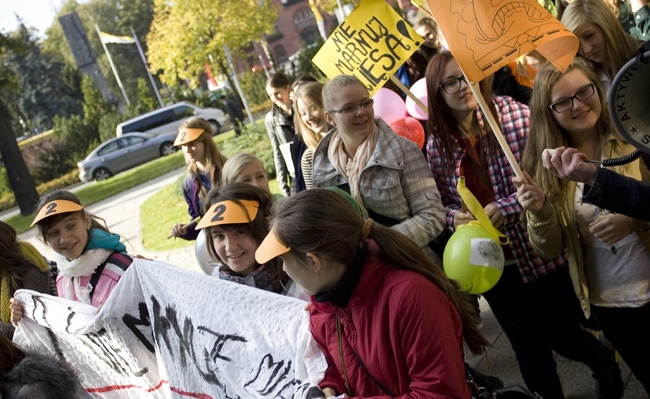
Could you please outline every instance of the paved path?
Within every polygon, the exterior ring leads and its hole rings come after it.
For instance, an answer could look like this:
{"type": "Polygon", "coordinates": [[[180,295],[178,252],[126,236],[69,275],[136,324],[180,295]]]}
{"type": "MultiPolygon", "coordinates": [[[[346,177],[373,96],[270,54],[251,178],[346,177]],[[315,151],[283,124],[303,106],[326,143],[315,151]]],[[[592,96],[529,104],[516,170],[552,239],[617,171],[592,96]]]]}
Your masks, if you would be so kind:
{"type": "MultiPolygon", "coordinates": [[[[110,230],[124,237],[128,252],[145,256],[149,258],[162,261],[194,271],[201,272],[195,258],[193,246],[172,251],[158,252],[146,251],[141,245],[140,207],[148,198],[161,189],[178,181],[183,174],[184,168],[169,173],[142,185],[88,207],[88,211],[105,219],[110,230]]],[[[467,359],[468,363],[474,366],[481,372],[501,378],[507,384],[523,384],[516,362],[515,355],[511,349],[507,338],[498,324],[485,300],[481,298],[482,331],[492,345],[484,356],[467,359]]],[[[558,370],[564,385],[567,399],[588,399],[595,398],[594,382],[587,366],[557,356],[558,370]]],[[[626,386],[624,399],[635,399],[648,398],[640,384],[631,374],[629,369],[622,363],[623,376],[626,386]]],[[[32,229],[20,236],[20,239],[31,242],[47,257],[53,257],[52,250],[35,237],[36,230],[32,229]]]]}

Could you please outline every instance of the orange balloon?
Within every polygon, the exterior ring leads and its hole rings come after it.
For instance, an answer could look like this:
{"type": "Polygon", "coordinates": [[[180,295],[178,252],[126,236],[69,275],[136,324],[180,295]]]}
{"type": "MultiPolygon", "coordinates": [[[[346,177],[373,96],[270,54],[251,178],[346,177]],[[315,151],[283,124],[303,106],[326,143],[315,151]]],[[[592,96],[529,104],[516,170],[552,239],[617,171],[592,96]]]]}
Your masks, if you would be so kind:
{"type": "Polygon", "coordinates": [[[422,149],[424,145],[425,141],[424,127],[422,125],[419,120],[412,117],[405,117],[405,118],[397,120],[388,125],[395,131],[395,133],[414,142],[422,149]]]}

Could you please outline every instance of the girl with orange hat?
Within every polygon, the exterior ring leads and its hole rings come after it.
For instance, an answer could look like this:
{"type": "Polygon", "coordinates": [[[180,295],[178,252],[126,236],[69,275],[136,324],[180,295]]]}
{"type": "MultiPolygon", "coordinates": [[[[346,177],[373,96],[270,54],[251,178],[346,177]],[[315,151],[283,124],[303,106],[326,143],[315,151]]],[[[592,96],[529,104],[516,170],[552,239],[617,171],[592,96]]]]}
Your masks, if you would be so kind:
{"type": "Polygon", "coordinates": [[[186,224],[175,224],[170,235],[188,240],[196,240],[198,233],[193,224],[203,215],[201,211],[204,199],[210,189],[219,185],[223,166],[227,159],[219,150],[212,138],[212,129],[209,123],[203,118],[195,117],[187,120],[182,124],[174,144],[176,146],[181,146],[188,166],[188,172],[182,184],[184,196],[188,206],[188,212],[193,221],[186,224]]]}

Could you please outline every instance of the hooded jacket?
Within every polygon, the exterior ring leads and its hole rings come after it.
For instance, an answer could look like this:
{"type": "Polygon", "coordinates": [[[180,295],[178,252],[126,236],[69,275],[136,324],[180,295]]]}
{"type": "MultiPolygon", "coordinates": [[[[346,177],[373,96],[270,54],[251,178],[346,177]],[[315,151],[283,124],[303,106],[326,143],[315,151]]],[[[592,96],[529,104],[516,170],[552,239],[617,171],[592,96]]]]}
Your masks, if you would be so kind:
{"type": "Polygon", "coordinates": [[[5,374],[2,378],[0,391],[2,399],[74,399],[81,398],[84,391],[75,370],[64,360],[58,360],[51,356],[28,352],[26,357],[5,374]]]}

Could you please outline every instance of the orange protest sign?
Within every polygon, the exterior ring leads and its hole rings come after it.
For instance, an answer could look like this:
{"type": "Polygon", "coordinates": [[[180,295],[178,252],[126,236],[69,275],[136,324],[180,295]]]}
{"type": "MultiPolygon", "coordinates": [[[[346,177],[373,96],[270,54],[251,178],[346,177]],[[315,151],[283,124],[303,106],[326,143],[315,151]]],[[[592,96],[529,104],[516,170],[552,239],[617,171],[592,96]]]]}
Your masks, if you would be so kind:
{"type": "Polygon", "coordinates": [[[563,71],[574,58],[579,46],[579,40],[535,0],[427,0],[428,5],[442,32],[454,57],[470,81],[477,82],[497,71],[511,60],[535,49],[557,68],[563,71]]]}

